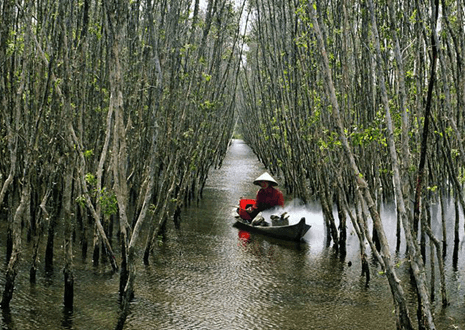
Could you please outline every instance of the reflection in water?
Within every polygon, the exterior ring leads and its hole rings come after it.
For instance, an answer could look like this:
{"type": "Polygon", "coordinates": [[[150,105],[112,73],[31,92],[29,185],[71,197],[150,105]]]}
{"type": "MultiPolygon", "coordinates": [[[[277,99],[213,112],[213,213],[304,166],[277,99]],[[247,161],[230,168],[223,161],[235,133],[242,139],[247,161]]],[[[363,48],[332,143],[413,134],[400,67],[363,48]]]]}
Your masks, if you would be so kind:
{"type": "Polygon", "coordinates": [[[73,310],[71,310],[65,307],[63,307],[62,316],[62,328],[65,329],[73,329],[73,321],[72,323],[73,315],[73,310]]]}
{"type": "Polygon", "coordinates": [[[242,230],[238,230],[238,232],[239,242],[244,246],[245,246],[250,242],[251,234],[249,232],[242,230]]]}
{"type": "MultiPolygon", "coordinates": [[[[271,239],[234,228],[233,205],[242,197],[254,197],[257,189],[251,182],[264,171],[249,148],[240,141],[234,141],[221,169],[212,171],[206,185],[202,201],[184,211],[180,231],[171,227],[167,240],[157,246],[148,266],[140,262],[131,312],[126,321],[124,330],[167,329],[229,329],[233,330],[266,329],[294,330],[303,329],[395,329],[392,300],[388,283],[371,259],[372,276],[370,284],[367,288],[361,273],[357,236],[348,228],[348,254],[343,262],[324,243],[325,229],[319,206],[287,202],[287,207],[297,220],[303,216],[312,227],[305,237],[306,243],[302,244],[271,239]]],[[[58,271],[43,285],[45,280],[38,277],[38,284],[32,288],[28,283],[26,266],[19,275],[11,312],[3,315],[1,329],[113,329],[118,319],[118,275],[93,270],[92,265],[75,261],[76,279],[75,308],[72,314],[62,313],[62,278],[58,271]]],[[[458,299],[445,312],[436,314],[437,329],[447,329],[456,326],[465,329],[463,275],[465,271],[463,262],[460,258],[457,270],[448,275],[449,295],[458,299]]],[[[390,209],[386,208],[383,215],[390,241],[395,242],[395,217],[390,209]]],[[[409,275],[402,262],[404,255],[399,255],[399,276],[408,293],[409,275]]],[[[410,296],[412,307],[416,303],[410,296]]],[[[461,248],[459,254],[463,260],[463,253],[461,248]]],[[[412,320],[416,316],[412,308],[412,320]]]]}

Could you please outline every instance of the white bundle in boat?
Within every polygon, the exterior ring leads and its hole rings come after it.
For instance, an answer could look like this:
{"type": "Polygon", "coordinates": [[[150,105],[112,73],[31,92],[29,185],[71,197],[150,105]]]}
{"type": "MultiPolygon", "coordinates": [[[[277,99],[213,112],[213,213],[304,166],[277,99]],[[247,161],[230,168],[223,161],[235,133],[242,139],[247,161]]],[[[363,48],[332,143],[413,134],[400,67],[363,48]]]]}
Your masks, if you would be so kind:
{"type": "Polygon", "coordinates": [[[285,226],[289,225],[289,214],[286,212],[285,212],[279,216],[277,215],[271,215],[272,226],[285,226]]]}

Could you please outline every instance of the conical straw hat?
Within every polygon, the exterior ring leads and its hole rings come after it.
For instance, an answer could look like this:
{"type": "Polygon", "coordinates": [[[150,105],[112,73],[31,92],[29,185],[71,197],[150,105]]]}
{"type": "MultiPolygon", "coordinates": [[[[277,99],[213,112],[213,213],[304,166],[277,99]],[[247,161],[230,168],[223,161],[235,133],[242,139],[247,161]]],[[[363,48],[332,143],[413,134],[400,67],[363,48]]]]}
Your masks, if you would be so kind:
{"type": "Polygon", "coordinates": [[[276,186],[278,185],[277,181],[267,172],[265,172],[256,179],[255,179],[253,183],[256,185],[260,185],[259,182],[264,181],[270,182],[272,184],[270,185],[276,186]]]}

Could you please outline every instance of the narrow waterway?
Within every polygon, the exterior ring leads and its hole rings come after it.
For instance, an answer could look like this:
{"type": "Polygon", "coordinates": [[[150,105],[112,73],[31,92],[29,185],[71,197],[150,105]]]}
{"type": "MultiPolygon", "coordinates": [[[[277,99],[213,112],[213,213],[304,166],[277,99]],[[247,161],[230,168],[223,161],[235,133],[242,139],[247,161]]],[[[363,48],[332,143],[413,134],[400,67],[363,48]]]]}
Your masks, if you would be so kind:
{"type": "MultiPolygon", "coordinates": [[[[202,199],[198,205],[192,205],[183,212],[182,228],[179,232],[170,225],[168,239],[157,246],[147,267],[140,260],[134,300],[124,330],[162,329],[202,329],[206,330],[227,329],[266,329],[293,330],[308,329],[395,329],[392,299],[387,281],[373,261],[370,286],[366,287],[361,272],[358,254],[358,240],[349,226],[348,256],[341,261],[325,243],[323,219],[318,206],[300,206],[287,198],[287,209],[293,213],[293,221],[303,216],[312,227],[301,244],[277,241],[251,234],[248,240],[240,240],[238,229],[233,227],[233,207],[240,197],[253,197],[258,189],[252,183],[264,170],[249,147],[239,140],[234,140],[221,168],[211,171],[202,199]]],[[[62,275],[59,268],[50,278],[42,275],[34,286],[28,283],[29,256],[23,252],[22,268],[18,276],[16,289],[9,313],[3,313],[1,329],[114,329],[118,315],[118,275],[101,269],[94,269],[89,261],[85,263],[75,258],[76,279],[75,308],[72,314],[63,313],[62,304],[62,275]]],[[[464,271],[463,252],[461,248],[459,268],[453,272],[448,256],[448,289],[451,305],[445,310],[437,308],[436,320],[438,329],[465,329],[465,308],[463,282],[464,271]]],[[[413,307],[415,302],[410,293],[409,279],[403,255],[398,255],[399,275],[413,307]]],[[[395,218],[391,209],[387,208],[382,211],[386,231],[391,241],[395,242],[395,218]]],[[[0,286],[4,286],[4,269],[0,276],[0,286]]],[[[57,266],[61,263],[61,256],[57,254],[57,266]]],[[[411,318],[416,323],[414,309],[411,318]]],[[[4,243],[0,251],[4,256],[4,243]]],[[[0,237],[3,244],[5,235],[0,237]]]]}

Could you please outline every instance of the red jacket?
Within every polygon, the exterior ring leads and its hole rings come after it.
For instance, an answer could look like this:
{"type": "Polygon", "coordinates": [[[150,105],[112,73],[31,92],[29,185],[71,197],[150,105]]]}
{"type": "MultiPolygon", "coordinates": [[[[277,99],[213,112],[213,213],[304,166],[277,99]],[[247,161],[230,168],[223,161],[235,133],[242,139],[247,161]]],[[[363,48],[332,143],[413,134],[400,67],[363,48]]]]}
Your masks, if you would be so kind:
{"type": "Polygon", "coordinates": [[[261,211],[271,208],[275,206],[279,206],[284,207],[284,197],[282,192],[278,189],[270,185],[265,189],[260,189],[257,193],[255,206],[254,208],[261,211]]]}

